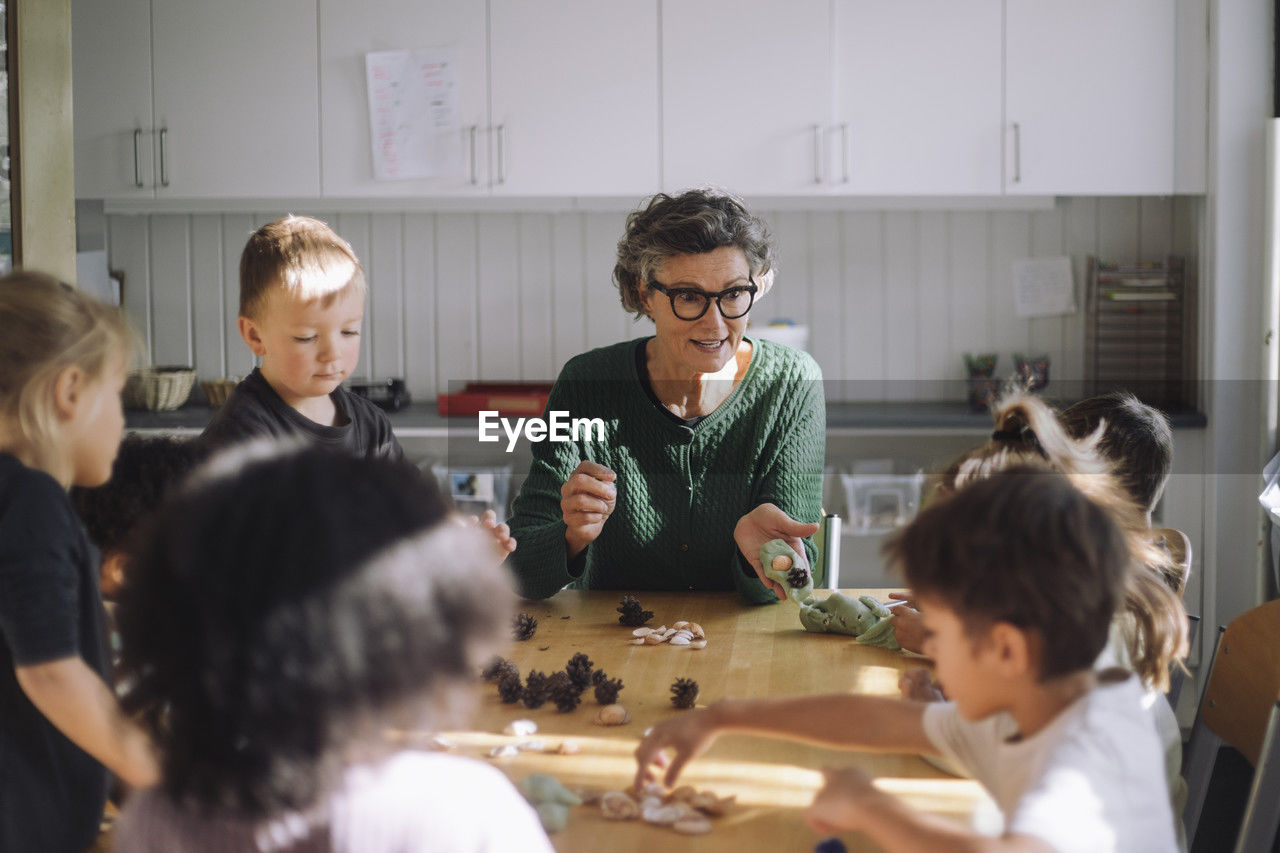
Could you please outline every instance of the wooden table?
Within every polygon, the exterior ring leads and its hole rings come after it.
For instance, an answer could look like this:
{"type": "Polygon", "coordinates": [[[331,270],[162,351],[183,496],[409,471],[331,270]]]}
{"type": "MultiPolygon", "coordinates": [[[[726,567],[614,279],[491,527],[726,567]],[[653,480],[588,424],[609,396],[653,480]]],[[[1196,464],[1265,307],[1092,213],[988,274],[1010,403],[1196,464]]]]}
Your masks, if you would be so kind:
{"type": "MultiPolygon", "coordinates": [[[[539,619],[534,638],[513,644],[508,656],[522,671],[562,669],[574,652],[586,652],[596,666],[625,681],[619,701],[631,711],[631,723],[612,729],[592,724],[599,707],[588,690],[576,712],[559,713],[551,703],[535,710],[500,703],[495,686],[485,684],[471,731],[445,733],[466,754],[486,756],[492,746],[531,739],[498,735],[510,721],[526,717],[538,723],[537,739],[552,747],[572,738],[582,749],[576,756],[526,752],[510,758],[488,759],[516,781],[533,772],[550,773],[572,788],[613,789],[629,787],[635,772],[634,749],[647,727],[683,712],[670,705],[670,684],[678,677],[694,678],[700,686],[700,707],[725,697],[775,696],[849,691],[896,696],[899,672],[920,662],[901,653],[861,646],[847,636],[804,633],[794,603],[757,607],[745,606],[735,593],[640,593],[644,607],[655,612],[651,627],[686,619],[703,625],[709,642],[706,648],[628,645],[632,630],[617,623],[618,592],[562,591],[548,601],[522,603],[521,609],[539,619]]],[[[803,811],[817,790],[823,765],[858,765],[878,780],[878,784],[922,808],[966,821],[985,796],[976,783],[944,775],[916,755],[847,752],[758,738],[727,735],[685,770],[681,782],[739,799],[737,807],[714,822],[709,836],[688,836],[641,822],[605,822],[597,807],[574,807],[566,830],[552,837],[558,851],[809,851],[819,839],[803,822],[803,811]]],[[[843,837],[850,850],[875,850],[864,836],[843,837]]],[[[887,590],[857,590],[878,596],[884,600],[887,590]]]]}

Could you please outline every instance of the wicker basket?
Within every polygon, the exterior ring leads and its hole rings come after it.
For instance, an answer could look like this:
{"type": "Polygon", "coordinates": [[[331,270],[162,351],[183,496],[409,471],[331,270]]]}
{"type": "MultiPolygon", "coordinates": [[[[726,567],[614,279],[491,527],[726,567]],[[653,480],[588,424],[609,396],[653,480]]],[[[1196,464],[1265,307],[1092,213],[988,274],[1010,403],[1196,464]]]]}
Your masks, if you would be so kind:
{"type": "Polygon", "coordinates": [[[225,403],[233,389],[237,386],[239,380],[235,378],[225,378],[221,379],[202,381],[201,385],[207,399],[208,407],[219,410],[225,403]]]}
{"type": "Polygon", "coordinates": [[[196,374],[193,368],[179,366],[154,366],[137,369],[129,374],[122,394],[125,405],[130,408],[163,411],[177,409],[187,400],[194,384],[196,374]]]}

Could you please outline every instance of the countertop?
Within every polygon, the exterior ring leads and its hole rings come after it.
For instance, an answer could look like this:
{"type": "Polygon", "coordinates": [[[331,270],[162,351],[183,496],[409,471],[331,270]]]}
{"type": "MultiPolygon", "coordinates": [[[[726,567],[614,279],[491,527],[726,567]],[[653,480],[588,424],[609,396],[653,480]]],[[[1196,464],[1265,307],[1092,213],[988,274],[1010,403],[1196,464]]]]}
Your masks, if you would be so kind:
{"type": "MultiPolygon", "coordinates": [[[[829,432],[882,433],[904,430],[931,432],[984,433],[991,429],[991,419],[987,412],[974,410],[963,401],[930,401],[831,402],[827,406],[827,427],[829,432]]],[[[474,434],[478,423],[475,417],[444,417],[438,414],[434,403],[415,403],[389,416],[398,437],[422,437],[474,434]]],[[[167,412],[129,411],[125,414],[128,429],[189,433],[202,431],[212,415],[212,410],[202,404],[188,404],[176,410],[167,412]]],[[[1194,408],[1182,406],[1164,409],[1174,429],[1203,429],[1207,424],[1206,416],[1194,408]]]]}

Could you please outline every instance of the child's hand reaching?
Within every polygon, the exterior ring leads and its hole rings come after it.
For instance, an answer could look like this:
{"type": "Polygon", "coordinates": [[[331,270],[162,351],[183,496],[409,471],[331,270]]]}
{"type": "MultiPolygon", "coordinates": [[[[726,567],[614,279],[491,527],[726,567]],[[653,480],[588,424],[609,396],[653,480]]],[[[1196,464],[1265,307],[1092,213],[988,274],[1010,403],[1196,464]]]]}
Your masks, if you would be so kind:
{"type": "Polygon", "coordinates": [[[657,725],[641,741],[635,752],[638,768],[634,783],[638,790],[654,780],[658,772],[666,770],[662,783],[669,788],[673,787],[684,766],[691,760],[704,752],[714,741],[718,733],[714,709],[691,711],[657,725]],[[668,755],[667,750],[672,750],[675,755],[668,755]]]}
{"type": "Polygon", "coordinates": [[[922,702],[934,702],[945,701],[946,697],[941,688],[932,678],[932,674],[927,668],[917,667],[906,671],[900,676],[898,684],[903,700],[922,702]]]}
{"type": "Polygon", "coordinates": [[[860,829],[864,809],[884,795],[875,788],[870,777],[862,771],[854,767],[840,768],[827,767],[823,769],[824,783],[806,812],[806,821],[813,830],[820,834],[830,834],[838,831],[860,829]]]}
{"type": "Polygon", "coordinates": [[[505,523],[498,523],[495,512],[491,510],[486,510],[481,517],[470,516],[466,519],[470,525],[477,526],[489,534],[493,538],[499,560],[505,559],[507,555],[515,550],[517,545],[516,540],[511,536],[509,526],[505,523]]]}

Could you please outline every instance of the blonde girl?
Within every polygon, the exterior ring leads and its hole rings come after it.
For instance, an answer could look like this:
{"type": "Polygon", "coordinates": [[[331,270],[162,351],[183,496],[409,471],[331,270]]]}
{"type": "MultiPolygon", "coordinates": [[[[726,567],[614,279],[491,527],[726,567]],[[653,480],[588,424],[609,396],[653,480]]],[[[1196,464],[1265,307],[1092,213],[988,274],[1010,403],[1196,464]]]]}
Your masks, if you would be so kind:
{"type": "Polygon", "coordinates": [[[0,278],[0,769],[0,850],[84,850],[95,841],[107,791],[109,769],[133,786],[151,785],[158,773],[146,736],[123,716],[108,685],[96,549],[91,546],[68,498],[71,485],[96,486],[108,480],[124,426],[120,395],[134,339],[122,315],[47,275],[20,271],[0,278]]]}

